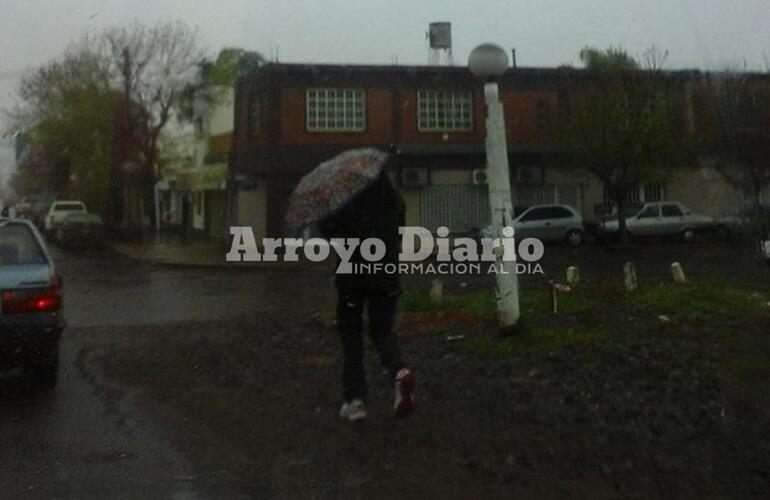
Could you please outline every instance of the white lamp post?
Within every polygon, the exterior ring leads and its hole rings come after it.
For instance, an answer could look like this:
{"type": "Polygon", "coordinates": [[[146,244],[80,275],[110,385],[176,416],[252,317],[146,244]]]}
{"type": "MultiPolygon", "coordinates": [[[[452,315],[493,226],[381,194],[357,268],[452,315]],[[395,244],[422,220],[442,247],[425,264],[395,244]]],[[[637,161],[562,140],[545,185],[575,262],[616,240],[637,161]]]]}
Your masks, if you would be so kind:
{"type": "MultiPolygon", "coordinates": [[[[481,44],[470,53],[468,65],[473,74],[486,79],[484,90],[487,108],[486,133],[487,176],[493,233],[498,237],[512,237],[513,216],[507,147],[503,108],[499,95],[498,85],[491,78],[504,74],[509,65],[508,56],[505,50],[495,44],[481,44]]],[[[501,331],[505,333],[514,329],[520,316],[518,285],[515,262],[504,262],[502,248],[495,249],[495,264],[498,270],[497,278],[498,311],[501,331]]]]}

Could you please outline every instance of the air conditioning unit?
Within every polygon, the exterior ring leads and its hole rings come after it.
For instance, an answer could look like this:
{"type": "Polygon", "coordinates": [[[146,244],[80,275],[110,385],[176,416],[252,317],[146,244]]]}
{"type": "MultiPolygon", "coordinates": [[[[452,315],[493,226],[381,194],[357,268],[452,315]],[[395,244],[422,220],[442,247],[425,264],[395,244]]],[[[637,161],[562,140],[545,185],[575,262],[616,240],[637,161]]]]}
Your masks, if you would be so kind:
{"type": "Polygon", "coordinates": [[[516,182],[519,184],[534,184],[542,182],[542,172],[540,167],[534,166],[525,166],[521,167],[518,167],[516,171],[516,182]]]}
{"type": "Polygon", "coordinates": [[[472,180],[474,185],[484,185],[488,184],[488,177],[486,169],[474,169],[472,172],[472,180]]]}
{"type": "Polygon", "coordinates": [[[429,173],[427,168],[421,167],[407,167],[402,169],[401,176],[401,185],[407,187],[415,187],[424,186],[429,183],[429,173]]]}

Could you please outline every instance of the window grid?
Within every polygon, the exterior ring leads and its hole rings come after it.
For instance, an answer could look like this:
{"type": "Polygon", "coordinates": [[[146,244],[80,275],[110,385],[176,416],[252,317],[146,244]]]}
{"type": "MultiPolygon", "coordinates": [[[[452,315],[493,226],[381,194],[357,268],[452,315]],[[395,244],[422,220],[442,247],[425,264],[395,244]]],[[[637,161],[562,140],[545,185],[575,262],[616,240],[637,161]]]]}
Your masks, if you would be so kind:
{"type": "Polygon", "coordinates": [[[440,131],[444,132],[455,131],[473,131],[472,97],[470,92],[425,90],[418,92],[418,130],[423,131],[440,131]]]}
{"type": "Polygon", "coordinates": [[[314,88],[307,90],[307,100],[306,125],[308,131],[333,132],[357,132],[365,130],[365,104],[364,91],[359,89],[314,88]]]}

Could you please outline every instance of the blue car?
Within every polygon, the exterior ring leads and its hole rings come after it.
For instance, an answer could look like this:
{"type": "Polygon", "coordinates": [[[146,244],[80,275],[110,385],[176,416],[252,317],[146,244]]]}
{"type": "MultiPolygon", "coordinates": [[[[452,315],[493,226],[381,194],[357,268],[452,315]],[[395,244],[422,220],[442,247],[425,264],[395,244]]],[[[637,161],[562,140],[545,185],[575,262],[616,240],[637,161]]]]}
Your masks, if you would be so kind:
{"type": "Polygon", "coordinates": [[[0,218],[0,371],[21,366],[26,369],[34,381],[40,385],[51,388],[56,385],[59,359],[59,343],[65,324],[62,308],[62,283],[40,233],[31,221],[20,219],[0,218]]]}

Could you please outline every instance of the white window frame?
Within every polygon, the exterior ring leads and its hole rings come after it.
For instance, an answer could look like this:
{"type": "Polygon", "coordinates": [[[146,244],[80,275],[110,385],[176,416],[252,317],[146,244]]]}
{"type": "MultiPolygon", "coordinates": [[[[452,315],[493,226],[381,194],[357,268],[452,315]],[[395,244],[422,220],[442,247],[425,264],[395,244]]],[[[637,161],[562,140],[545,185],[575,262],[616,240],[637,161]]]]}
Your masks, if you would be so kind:
{"type": "Polygon", "coordinates": [[[473,132],[474,126],[473,92],[464,90],[430,89],[417,91],[417,119],[418,131],[423,132],[473,132]],[[467,119],[463,116],[467,113],[467,119]],[[440,115],[443,110],[443,116],[440,115]]]}
{"type": "Polygon", "coordinates": [[[366,93],[364,89],[350,88],[336,88],[314,87],[306,89],[306,131],[311,132],[362,132],[366,130],[366,93]]]}

